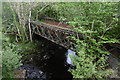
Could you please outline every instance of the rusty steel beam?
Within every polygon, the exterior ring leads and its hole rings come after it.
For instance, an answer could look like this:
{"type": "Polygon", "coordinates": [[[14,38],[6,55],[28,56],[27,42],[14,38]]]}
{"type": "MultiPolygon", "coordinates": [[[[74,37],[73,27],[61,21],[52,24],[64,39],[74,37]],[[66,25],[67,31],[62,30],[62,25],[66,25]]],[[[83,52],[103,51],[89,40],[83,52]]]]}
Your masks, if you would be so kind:
{"type": "Polygon", "coordinates": [[[71,42],[75,42],[74,41],[66,37],[70,36],[74,36],[80,39],[82,39],[81,35],[82,36],[81,34],[74,31],[70,29],[67,29],[66,27],[66,29],[62,27],[57,27],[56,25],[52,25],[44,23],[42,23],[38,22],[34,21],[29,22],[31,23],[33,29],[33,33],[37,34],[51,41],[64,47],[68,49],[74,50],[75,52],[73,44],[71,44],[71,42]]]}

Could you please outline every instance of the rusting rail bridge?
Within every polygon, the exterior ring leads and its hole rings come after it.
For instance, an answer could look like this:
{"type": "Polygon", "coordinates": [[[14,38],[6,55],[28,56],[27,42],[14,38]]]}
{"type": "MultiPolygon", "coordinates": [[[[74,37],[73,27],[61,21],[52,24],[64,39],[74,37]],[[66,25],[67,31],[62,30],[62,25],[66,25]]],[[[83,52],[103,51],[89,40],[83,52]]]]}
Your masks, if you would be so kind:
{"type": "Polygon", "coordinates": [[[32,25],[32,29],[33,33],[37,34],[47,39],[48,40],[49,40],[64,47],[68,49],[74,50],[75,46],[74,48],[73,42],[75,42],[67,36],[74,36],[78,38],[82,37],[80,36],[82,35],[78,33],[69,28],[64,28],[66,27],[61,26],[58,24],[55,25],[44,22],[42,22],[30,21],[31,25],[32,25]]]}

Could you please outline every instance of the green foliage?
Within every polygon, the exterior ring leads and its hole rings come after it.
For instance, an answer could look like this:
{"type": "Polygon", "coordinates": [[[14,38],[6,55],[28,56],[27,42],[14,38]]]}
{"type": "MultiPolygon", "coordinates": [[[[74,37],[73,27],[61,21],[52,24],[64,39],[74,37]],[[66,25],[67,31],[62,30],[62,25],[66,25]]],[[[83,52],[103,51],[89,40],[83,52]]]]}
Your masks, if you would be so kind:
{"type": "Polygon", "coordinates": [[[1,30],[5,33],[11,34],[15,36],[16,36],[17,39],[19,35],[19,40],[24,40],[25,37],[24,32],[23,26],[21,27],[19,19],[17,13],[13,7],[12,8],[12,3],[6,3],[8,2],[4,3],[3,4],[2,11],[3,9],[2,13],[3,11],[2,16],[3,21],[2,22],[3,30],[1,30]]]}
{"type": "MultiPolygon", "coordinates": [[[[3,32],[11,32],[9,31],[13,32],[17,31],[17,30],[13,22],[14,18],[13,17],[13,13],[11,9],[9,4],[5,3],[3,3],[2,10],[3,10],[2,13],[2,18],[3,28],[3,32]]],[[[15,13],[15,15],[16,15],[16,14],[15,13]]]]}
{"type": "Polygon", "coordinates": [[[21,62],[21,58],[22,56],[18,54],[18,49],[16,45],[12,43],[9,42],[9,38],[4,35],[3,38],[3,42],[2,57],[2,74],[3,78],[14,78],[13,70],[14,71],[16,69],[21,65],[22,65],[21,62]]]}
{"type": "Polygon", "coordinates": [[[89,78],[96,79],[94,78],[98,79],[107,77],[112,71],[110,70],[105,70],[104,68],[107,66],[105,62],[106,62],[106,57],[107,56],[103,55],[100,57],[97,56],[99,55],[95,55],[87,53],[86,52],[83,48],[83,50],[81,49],[78,50],[82,50],[78,52],[78,55],[80,56],[76,57],[72,57],[71,55],[72,60],[74,65],[76,65],[76,69],[72,70],[68,70],[73,74],[73,78],[84,78],[82,79],[87,78],[89,78]],[[100,58],[97,60],[95,59],[100,58]]]}
{"type": "MultiPolygon", "coordinates": [[[[118,3],[114,3],[106,2],[103,3],[99,2],[72,2],[62,2],[58,3],[45,3],[47,4],[39,3],[41,4],[34,8],[32,8],[33,6],[26,3],[22,3],[14,4],[18,7],[12,6],[10,8],[10,4],[5,4],[4,2],[3,9],[3,21],[7,21],[3,23],[3,32],[12,32],[16,33],[17,37],[16,38],[20,37],[20,38],[24,40],[24,41],[28,39],[26,31],[27,32],[29,32],[29,29],[25,28],[25,20],[29,20],[27,19],[31,17],[28,17],[30,9],[31,9],[32,13],[32,19],[36,21],[39,17],[44,16],[53,17],[51,18],[66,20],[70,21],[67,23],[74,27],[78,26],[72,30],[79,32],[77,33],[82,33],[82,40],[74,36],[70,37],[77,43],[74,43],[75,47],[76,47],[76,51],[79,55],[77,57],[73,57],[71,56],[73,62],[76,66],[76,69],[72,70],[69,70],[73,75],[74,78],[104,78],[108,76],[111,72],[111,70],[107,70],[106,67],[107,67],[106,62],[107,57],[110,53],[108,52],[104,46],[105,44],[112,43],[119,43],[120,35],[119,30],[120,32],[120,27],[118,24],[118,3]],[[47,8],[46,5],[50,5],[47,8]],[[16,8],[20,8],[19,10],[16,8]],[[24,9],[21,8],[24,7],[24,9]],[[19,11],[14,11],[17,10],[19,11]],[[23,15],[25,16],[20,16],[23,15]]],[[[39,52],[36,48],[37,44],[31,43],[27,43],[19,44],[18,46],[14,43],[10,42],[8,37],[5,37],[3,41],[3,68],[3,77],[10,77],[9,72],[21,65],[20,60],[21,56],[17,54],[20,53],[26,56],[27,55],[32,54],[29,56],[25,57],[27,58],[31,58],[34,54],[39,52]],[[6,75],[4,74],[7,73],[6,75]]]]}
{"type": "Polygon", "coordinates": [[[12,71],[18,68],[21,64],[20,60],[21,58],[20,54],[19,56],[18,53],[16,51],[12,51],[14,50],[8,47],[6,47],[6,50],[3,50],[2,55],[3,56],[2,59],[2,72],[3,78],[13,78],[14,76],[13,72],[12,71]]]}
{"type": "Polygon", "coordinates": [[[76,25],[87,28],[89,30],[93,29],[91,30],[95,31],[94,30],[99,32],[100,33],[96,33],[96,36],[100,35],[100,36],[102,35],[107,37],[111,37],[114,38],[112,37],[119,38],[120,36],[119,32],[120,30],[120,26],[118,24],[118,3],[114,3],[113,1],[113,3],[105,2],[106,3],[100,2],[76,2],[78,3],[74,2],[65,2],[67,3],[62,2],[61,3],[57,3],[53,5],[53,9],[55,10],[59,13],[59,17],[58,18],[62,17],[63,18],[68,20],[69,21],[68,23],[73,26],[73,25],[75,26],[76,25]]]}
{"type": "Polygon", "coordinates": [[[32,19],[34,20],[38,20],[38,21],[43,17],[47,17],[45,16],[50,17],[55,19],[59,19],[60,16],[59,11],[57,11],[54,7],[55,4],[58,4],[56,3],[42,3],[41,4],[32,9],[32,19]]]}
{"type": "Polygon", "coordinates": [[[58,13],[55,9],[54,11],[54,8],[51,8],[54,6],[49,6],[44,12],[45,16],[46,16],[57,19],[59,16],[58,17],[58,13]]]}
{"type": "Polygon", "coordinates": [[[118,3],[112,3],[104,2],[106,3],[88,2],[81,2],[77,3],[60,3],[54,7],[58,10],[62,17],[63,17],[70,21],[68,23],[72,26],[79,26],[76,28],[74,28],[74,31],[78,31],[77,32],[82,34],[82,36],[80,36],[84,39],[80,40],[78,37],[72,36],[71,38],[77,43],[74,43],[74,44],[76,48],[76,52],[78,53],[78,57],[73,57],[71,56],[73,62],[76,67],[76,69],[74,70],[69,70],[73,75],[74,78],[90,78],[94,79],[101,78],[106,78],[111,72],[111,70],[107,70],[106,67],[107,67],[106,63],[107,57],[110,53],[108,52],[104,46],[104,44],[109,43],[120,43],[119,39],[117,38],[120,38],[119,31],[120,31],[120,27],[118,24],[117,26],[118,20],[117,16],[118,14],[118,3]]]}
{"type": "Polygon", "coordinates": [[[83,40],[73,39],[75,40],[77,44],[75,45],[76,47],[76,51],[78,55],[78,56],[75,57],[71,56],[72,60],[74,65],[76,65],[76,69],[74,70],[69,70],[73,75],[74,78],[88,78],[97,79],[99,80],[101,78],[105,78],[113,71],[108,69],[106,70],[107,65],[106,60],[107,60],[107,56],[109,53],[103,50],[100,49],[102,48],[99,48],[98,44],[93,40],[94,41],[91,41],[95,43],[90,43],[90,41],[93,39],[88,40],[85,40],[81,41],[83,40]]]}
{"type": "Polygon", "coordinates": [[[19,41],[23,41],[23,42],[27,40],[29,41],[30,39],[32,42],[32,38],[31,25],[27,25],[28,20],[31,20],[31,11],[33,7],[37,5],[37,3],[31,3],[33,4],[29,3],[25,3],[19,2],[14,3],[10,2],[3,2],[2,11],[3,9],[2,13],[3,11],[2,16],[3,20],[2,22],[3,30],[2,30],[4,33],[11,34],[15,36],[16,36],[16,40],[19,41]]]}
{"type": "Polygon", "coordinates": [[[80,16],[81,16],[80,12],[81,10],[80,3],[78,2],[62,2],[54,4],[52,8],[57,11],[59,15],[58,18],[61,19],[67,19],[68,21],[72,21],[73,19],[73,17],[77,16],[75,17],[80,16]]]}
{"type": "Polygon", "coordinates": [[[18,44],[19,50],[18,49],[20,55],[21,53],[22,56],[22,60],[23,62],[28,61],[32,58],[37,54],[41,52],[42,50],[39,46],[40,44],[43,44],[35,40],[33,42],[29,42],[21,43],[18,44]],[[39,45],[38,45],[38,44],[39,44],[39,45]]]}

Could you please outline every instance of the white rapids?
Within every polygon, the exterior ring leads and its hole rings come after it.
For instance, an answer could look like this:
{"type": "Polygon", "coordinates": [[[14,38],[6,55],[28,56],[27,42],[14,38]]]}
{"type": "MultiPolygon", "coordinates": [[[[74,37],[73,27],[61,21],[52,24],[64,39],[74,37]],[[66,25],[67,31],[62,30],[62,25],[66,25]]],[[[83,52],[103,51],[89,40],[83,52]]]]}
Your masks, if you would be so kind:
{"type": "Polygon", "coordinates": [[[70,57],[71,56],[78,56],[74,53],[77,53],[69,49],[67,51],[67,56],[66,54],[67,59],[67,63],[73,66],[74,66],[74,65],[70,57]]]}

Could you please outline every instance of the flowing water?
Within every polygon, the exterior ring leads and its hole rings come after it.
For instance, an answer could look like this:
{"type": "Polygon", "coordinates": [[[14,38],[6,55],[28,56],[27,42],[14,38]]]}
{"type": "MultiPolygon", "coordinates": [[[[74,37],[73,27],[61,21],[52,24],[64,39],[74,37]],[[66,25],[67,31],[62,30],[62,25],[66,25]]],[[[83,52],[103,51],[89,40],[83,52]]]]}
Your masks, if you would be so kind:
{"type": "MultiPolygon", "coordinates": [[[[67,69],[71,69],[73,66],[74,68],[74,66],[69,56],[70,55],[68,54],[73,55],[76,53],[70,50],[68,50],[60,46],[49,41],[45,39],[40,37],[38,40],[40,41],[44,41],[43,45],[44,44],[44,46],[41,48],[45,50],[41,53],[36,54],[32,59],[32,60],[29,61],[19,68],[21,70],[26,70],[26,78],[28,79],[43,80],[59,80],[57,79],[62,80],[72,80],[72,76],[73,77],[71,73],[67,71],[69,70],[67,69]],[[46,48],[43,47],[46,46],[48,47],[46,48]]],[[[38,39],[38,36],[37,37],[38,39]]]]}
{"type": "MultiPolygon", "coordinates": [[[[39,36],[36,37],[38,41],[42,42],[42,44],[38,44],[41,46],[38,48],[45,50],[42,52],[38,53],[31,59],[27,62],[23,63],[25,64],[18,69],[22,70],[26,70],[26,79],[28,80],[32,80],[30,79],[35,80],[72,80],[73,77],[71,73],[67,71],[69,70],[67,69],[74,69],[75,67],[75,66],[71,60],[70,56],[77,56],[75,52],[70,50],[65,49],[65,48],[58,45],[41,37],[37,37],[39,36]]],[[[113,59],[113,55],[112,57],[109,57],[108,62],[108,64],[112,67],[117,66],[118,62],[118,61],[114,59],[118,59],[117,58],[113,59]],[[117,63],[113,65],[112,65],[114,61],[115,62],[117,63]]],[[[120,52],[120,51],[116,51],[119,52],[120,52]]],[[[113,75],[112,77],[114,77],[113,75]]],[[[115,51],[114,52],[115,54],[115,51]]]]}

